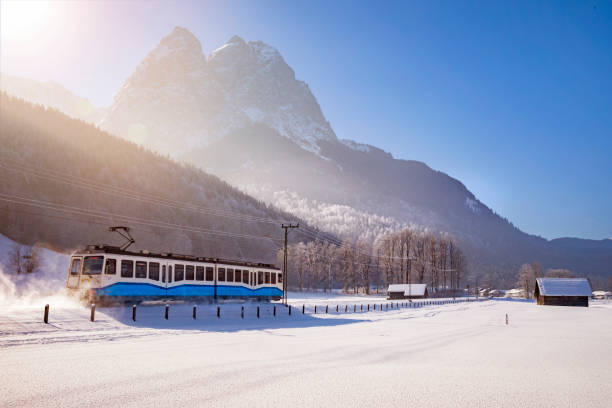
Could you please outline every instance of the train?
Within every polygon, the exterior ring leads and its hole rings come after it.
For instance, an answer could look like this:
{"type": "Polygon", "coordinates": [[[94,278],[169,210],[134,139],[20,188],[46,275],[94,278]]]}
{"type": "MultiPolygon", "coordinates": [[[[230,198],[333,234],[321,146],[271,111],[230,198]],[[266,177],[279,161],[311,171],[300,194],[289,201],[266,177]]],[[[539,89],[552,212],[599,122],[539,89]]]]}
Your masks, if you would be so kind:
{"type": "Polygon", "coordinates": [[[137,252],[131,252],[119,247],[106,245],[88,245],[84,249],[76,251],[71,255],[66,283],[66,287],[69,293],[89,302],[107,303],[138,302],[149,300],[206,300],[231,299],[280,300],[283,296],[283,272],[272,264],[228,260],[169,253],[154,253],[144,250],[137,252]]]}

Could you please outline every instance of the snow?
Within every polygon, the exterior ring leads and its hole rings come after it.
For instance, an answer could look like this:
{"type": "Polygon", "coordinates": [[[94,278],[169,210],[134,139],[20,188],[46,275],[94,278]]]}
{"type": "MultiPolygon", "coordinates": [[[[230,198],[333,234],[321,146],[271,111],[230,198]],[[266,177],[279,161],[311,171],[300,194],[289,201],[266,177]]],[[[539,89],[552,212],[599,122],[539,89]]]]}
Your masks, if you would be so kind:
{"type": "Polygon", "coordinates": [[[254,107],[250,107],[245,109],[244,110],[245,114],[247,115],[252,122],[263,122],[265,115],[260,109],[254,107]]]}
{"type": "MultiPolygon", "coordinates": [[[[63,294],[62,290],[68,256],[47,251],[43,257],[45,266],[25,281],[4,271],[0,277],[0,293],[10,293],[0,301],[1,406],[69,407],[74,406],[235,406],[266,407],[279,404],[297,407],[328,406],[387,406],[391,407],[496,406],[518,407],[565,406],[608,407],[612,332],[612,301],[590,301],[590,308],[538,306],[532,301],[492,300],[427,305],[432,299],[411,302],[411,308],[373,309],[373,304],[390,304],[382,294],[358,295],[319,293],[289,293],[292,315],[279,303],[231,302],[197,305],[197,319],[192,319],[193,303],[171,302],[168,320],[164,319],[165,303],[154,302],[139,304],[134,323],[131,306],[97,307],[94,323],[89,320],[90,309],[63,294]],[[49,325],[42,322],[44,304],[50,304],[49,325]]],[[[0,261],[4,262],[12,241],[0,236],[0,261]]]]}
{"type": "Polygon", "coordinates": [[[583,278],[537,278],[537,283],[540,289],[540,294],[548,296],[592,296],[592,291],[589,282],[583,278]]]}
{"type": "Polygon", "coordinates": [[[469,197],[466,197],[465,205],[473,212],[476,213],[480,212],[480,209],[478,201],[473,199],[469,197]]]}
{"type": "Polygon", "coordinates": [[[259,63],[263,65],[281,58],[280,53],[273,47],[260,41],[253,42],[248,42],[257,57],[259,63]]]}
{"type": "Polygon", "coordinates": [[[246,317],[240,319],[240,304],[223,304],[221,318],[216,317],[216,305],[199,305],[198,320],[191,319],[192,304],[170,305],[170,320],[163,319],[163,305],[139,306],[136,323],[131,321],[131,307],[99,308],[94,323],[89,321],[89,309],[67,302],[59,307],[51,302],[50,325],[43,325],[41,305],[0,308],[0,358],[3,374],[0,390],[4,406],[229,406],[270,406],[278,404],[299,407],[326,406],[519,406],[608,406],[609,375],[612,356],[609,346],[612,336],[612,303],[599,302],[588,308],[542,307],[531,302],[489,301],[384,311],[337,313],[332,306],[329,314],[323,314],[323,301],[331,305],[384,300],[379,297],[330,296],[323,294],[291,294],[293,314],[280,305],[274,318],[271,304],[261,304],[261,318],[256,318],[256,303],[245,303],[246,317]],[[302,316],[299,306],[308,303],[310,312],[302,316]],[[319,301],[319,314],[312,316],[313,306],[319,301]],[[508,312],[510,325],[504,324],[508,312]]]}
{"type": "Polygon", "coordinates": [[[30,274],[24,273],[18,275],[10,270],[8,262],[10,250],[17,244],[8,238],[0,234],[0,306],[10,303],[28,303],[34,300],[57,294],[64,290],[69,260],[69,255],[60,253],[44,248],[40,248],[40,264],[36,271],[30,274]]]}
{"type": "Polygon", "coordinates": [[[340,142],[354,150],[355,150],[367,153],[371,151],[371,149],[369,145],[360,143],[357,142],[349,139],[341,139],[340,142]]]}

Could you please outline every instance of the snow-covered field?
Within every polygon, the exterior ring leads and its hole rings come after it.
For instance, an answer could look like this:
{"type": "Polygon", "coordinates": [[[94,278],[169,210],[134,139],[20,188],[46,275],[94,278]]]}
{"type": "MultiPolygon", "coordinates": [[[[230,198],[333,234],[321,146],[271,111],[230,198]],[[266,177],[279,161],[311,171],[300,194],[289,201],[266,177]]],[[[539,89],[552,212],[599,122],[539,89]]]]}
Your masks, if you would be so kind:
{"type": "Polygon", "coordinates": [[[197,320],[192,318],[193,304],[171,303],[168,321],[164,317],[164,303],[140,304],[133,322],[131,306],[97,308],[94,322],[90,322],[90,309],[65,296],[62,290],[69,257],[43,249],[40,270],[30,275],[12,275],[5,261],[14,243],[0,235],[0,407],[129,406],[270,406],[279,404],[295,407],[340,406],[468,406],[550,407],[569,406],[610,407],[612,394],[612,302],[596,301],[588,308],[540,307],[531,302],[497,300],[380,310],[380,304],[388,304],[381,295],[361,296],[291,293],[292,314],[281,304],[232,302],[220,304],[221,317],[217,318],[217,304],[197,304],[197,320]],[[44,304],[50,304],[49,324],[42,323],[44,304]]]}
{"type": "Polygon", "coordinates": [[[317,295],[301,296],[292,293],[292,316],[279,304],[275,318],[271,304],[260,304],[261,318],[256,318],[257,303],[245,303],[245,319],[240,318],[241,304],[222,304],[220,318],[216,318],[216,305],[199,305],[197,320],[192,319],[192,304],[171,304],[169,320],[164,319],[164,304],[139,305],[136,323],[131,320],[132,307],[98,308],[95,322],[89,322],[89,310],[60,296],[0,307],[0,406],[271,406],[277,404],[304,407],[327,406],[595,406],[610,406],[612,375],[612,303],[594,302],[590,308],[541,307],[530,302],[490,301],[365,312],[335,312],[335,305],[382,302],[381,297],[359,298],[317,295]],[[330,304],[329,314],[312,315],[313,304],[330,304]],[[43,303],[51,304],[49,325],[42,324],[43,303]],[[310,305],[310,314],[301,315],[301,304],[310,305]],[[505,325],[505,313],[509,313],[509,325],[505,325]]]}

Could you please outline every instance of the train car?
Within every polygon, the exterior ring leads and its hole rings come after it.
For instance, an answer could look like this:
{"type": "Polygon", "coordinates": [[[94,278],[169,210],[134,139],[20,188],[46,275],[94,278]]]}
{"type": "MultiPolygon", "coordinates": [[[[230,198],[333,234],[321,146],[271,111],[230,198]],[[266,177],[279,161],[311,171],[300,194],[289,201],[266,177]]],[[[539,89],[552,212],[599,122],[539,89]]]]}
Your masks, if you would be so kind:
{"type": "Polygon", "coordinates": [[[283,276],[281,271],[273,265],[267,264],[198,257],[168,253],[130,252],[117,247],[105,245],[88,245],[86,249],[77,251],[71,256],[66,285],[69,292],[87,301],[103,303],[114,303],[161,299],[224,299],[235,298],[265,300],[280,300],[283,294],[283,276]]]}

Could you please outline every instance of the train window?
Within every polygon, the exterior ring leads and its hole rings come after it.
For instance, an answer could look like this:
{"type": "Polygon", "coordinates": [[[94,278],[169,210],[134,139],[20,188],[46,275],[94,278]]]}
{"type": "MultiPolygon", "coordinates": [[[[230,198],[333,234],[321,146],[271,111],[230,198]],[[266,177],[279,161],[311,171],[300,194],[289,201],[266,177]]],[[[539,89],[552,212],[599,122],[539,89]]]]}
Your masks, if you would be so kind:
{"type": "Polygon", "coordinates": [[[196,280],[201,281],[205,280],[204,279],[204,267],[200,266],[196,266],[196,280]]]}
{"type": "Polygon", "coordinates": [[[264,276],[263,272],[259,271],[261,272],[258,272],[258,278],[257,280],[259,285],[263,284],[264,282],[264,276]]]}
{"type": "Polygon", "coordinates": [[[172,267],[170,264],[168,267],[168,283],[171,283],[173,280],[172,267]]]}
{"type": "Polygon", "coordinates": [[[72,262],[70,270],[71,275],[78,275],[80,270],[81,263],[81,259],[80,258],[76,258],[72,260],[72,262]]]}
{"type": "Polygon", "coordinates": [[[245,284],[249,284],[249,271],[245,270],[243,270],[243,278],[242,282],[245,284]]]}
{"type": "Polygon", "coordinates": [[[82,274],[87,275],[96,275],[102,273],[102,269],[104,257],[102,256],[86,256],[84,259],[82,274]]]}
{"type": "Polygon", "coordinates": [[[162,282],[165,283],[166,281],[166,265],[163,265],[162,268],[162,282]]]}
{"type": "Polygon", "coordinates": [[[240,283],[242,280],[242,271],[238,269],[236,270],[235,271],[235,277],[234,281],[240,283]]]}
{"type": "Polygon", "coordinates": [[[229,269],[228,267],[227,272],[227,281],[229,282],[233,282],[234,280],[234,269],[229,269]]]}
{"type": "Polygon", "coordinates": [[[225,280],[225,268],[218,268],[218,281],[220,281],[224,282],[225,280]]]}
{"type": "Polygon", "coordinates": [[[270,272],[265,272],[265,283],[268,284],[270,283],[270,272]]]}
{"type": "Polygon", "coordinates": [[[194,280],[195,277],[194,272],[194,266],[192,265],[187,265],[186,268],[185,280],[194,280]]]}
{"type": "Polygon", "coordinates": [[[278,282],[279,284],[282,283],[282,273],[278,273],[278,282]]]}
{"type": "Polygon", "coordinates": [[[206,281],[214,281],[214,268],[212,267],[206,267],[206,281]]]}
{"type": "Polygon", "coordinates": [[[136,264],[136,272],[135,277],[138,278],[147,278],[147,263],[142,261],[137,261],[136,264]]]}
{"type": "Polygon", "coordinates": [[[106,261],[106,263],[105,274],[109,275],[113,275],[116,274],[116,260],[107,258],[106,261]]]}
{"type": "Polygon", "coordinates": [[[134,277],[133,270],[133,266],[134,262],[130,260],[122,260],[121,263],[121,277],[130,278],[134,277]]]}
{"type": "Polygon", "coordinates": [[[151,262],[149,264],[149,279],[157,281],[159,280],[159,267],[160,267],[159,263],[151,262]]]}
{"type": "Polygon", "coordinates": [[[272,284],[276,284],[276,273],[271,273],[271,282],[272,284]]]}
{"type": "Polygon", "coordinates": [[[175,281],[182,281],[184,278],[184,265],[177,265],[179,264],[175,265],[175,281]]]}

